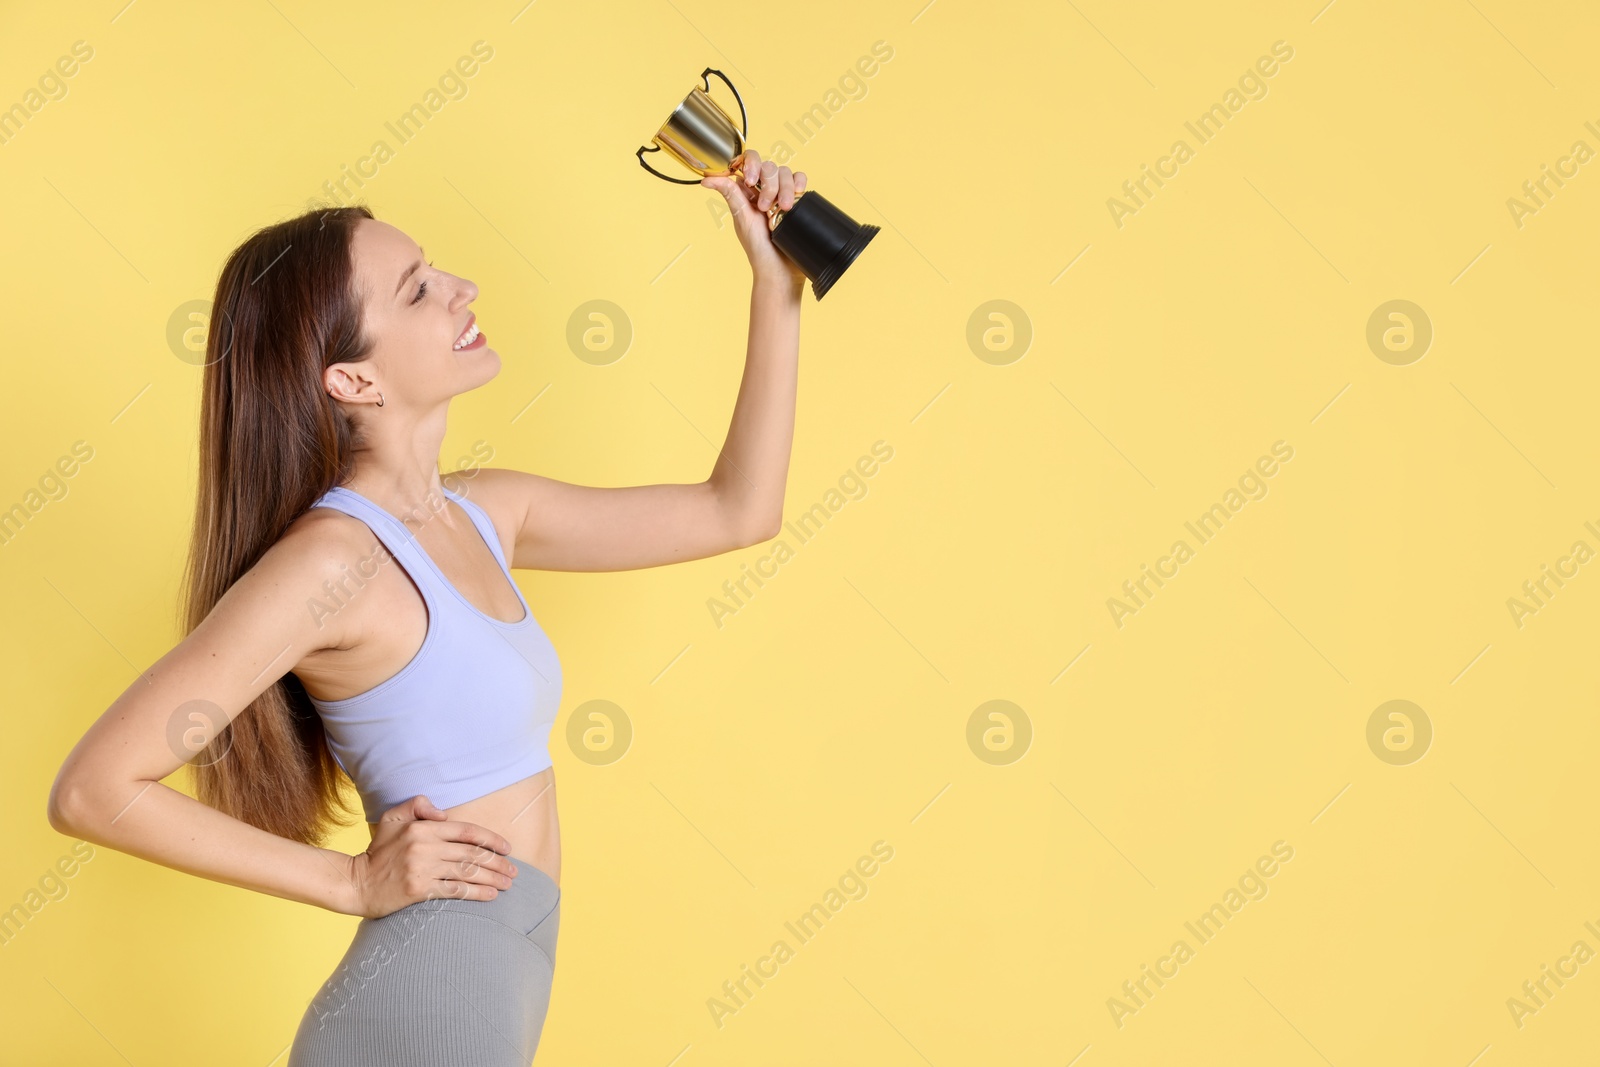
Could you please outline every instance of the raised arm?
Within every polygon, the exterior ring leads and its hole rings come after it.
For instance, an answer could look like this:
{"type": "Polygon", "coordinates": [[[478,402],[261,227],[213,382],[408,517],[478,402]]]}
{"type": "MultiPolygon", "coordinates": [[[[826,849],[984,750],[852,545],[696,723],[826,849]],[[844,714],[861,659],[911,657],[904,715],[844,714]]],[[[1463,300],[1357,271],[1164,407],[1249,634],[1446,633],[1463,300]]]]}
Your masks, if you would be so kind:
{"type": "Polygon", "coordinates": [[[514,534],[511,567],[571,571],[609,571],[643,568],[718,555],[775,536],[779,528],[794,431],[801,296],[806,277],[772,246],[765,212],[774,202],[786,210],[805,185],[805,175],[765,162],[752,150],[745,156],[745,172],[754,184],[708,178],[702,183],[724,193],[752,270],[747,353],[744,372],[724,443],[708,477],[703,482],[612,487],[578,485],[515,470],[485,469],[462,472],[449,480],[452,489],[472,498],[514,534]]]}

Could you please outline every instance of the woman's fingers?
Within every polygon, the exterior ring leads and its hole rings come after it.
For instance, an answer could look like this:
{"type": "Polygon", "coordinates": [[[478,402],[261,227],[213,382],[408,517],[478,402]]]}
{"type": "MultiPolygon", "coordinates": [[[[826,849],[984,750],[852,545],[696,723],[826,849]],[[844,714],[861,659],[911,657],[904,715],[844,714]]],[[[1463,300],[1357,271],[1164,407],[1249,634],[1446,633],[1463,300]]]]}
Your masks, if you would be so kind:
{"type": "Polygon", "coordinates": [[[431,885],[427,899],[450,898],[473,900],[492,900],[497,896],[499,891],[496,887],[451,880],[435,880],[431,885]]]}
{"type": "Polygon", "coordinates": [[[787,211],[793,207],[795,196],[806,189],[807,181],[805,172],[795,172],[770,160],[763,161],[756,150],[748,149],[735,161],[741,178],[714,176],[702,178],[701,185],[723,192],[725,196],[731,196],[732,190],[737,189],[757,212],[766,213],[776,204],[781,210],[787,211]]]}
{"type": "Polygon", "coordinates": [[[443,820],[447,817],[424,795],[417,795],[386,810],[380,817],[380,823],[398,822],[403,823],[426,819],[443,820]]]}
{"type": "Polygon", "coordinates": [[[737,217],[743,217],[747,214],[753,214],[754,210],[750,205],[752,196],[756,194],[733,176],[708,176],[702,178],[702,185],[720,192],[729,203],[730,211],[737,217]]]}
{"type": "Polygon", "coordinates": [[[478,824],[461,821],[446,821],[438,829],[438,836],[441,840],[479,846],[485,849],[504,855],[511,851],[511,843],[504,837],[478,824]]]}
{"type": "MultiPolygon", "coordinates": [[[[757,212],[766,213],[775,205],[785,212],[793,207],[794,197],[806,188],[804,172],[793,172],[786,166],[781,166],[769,160],[753,166],[748,165],[744,172],[747,184],[754,178],[755,195],[752,203],[757,212]]],[[[753,150],[745,153],[745,160],[760,160],[753,150]]]]}
{"type": "Polygon", "coordinates": [[[758,152],[753,149],[748,149],[742,154],[740,167],[745,185],[751,188],[756,186],[760,176],[762,167],[762,161],[758,152]]]}
{"type": "Polygon", "coordinates": [[[760,192],[755,202],[757,210],[764,213],[770,209],[779,192],[779,166],[771,161],[765,161],[761,167],[759,183],[760,192]]]}
{"type": "Polygon", "coordinates": [[[516,867],[509,858],[488,851],[460,846],[451,846],[440,853],[440,860],[449,865],[452,877],[467,881],[483,882],[498,885],[508,882],[516,876],[516,867]]]}
{"type": "Polygon", "coordinates": [[[776,198],[777,207],[785,211],[793,207],[794,199],[794,176],[788,167],[779,167],[778,172],[778,190],[776,198]]]}

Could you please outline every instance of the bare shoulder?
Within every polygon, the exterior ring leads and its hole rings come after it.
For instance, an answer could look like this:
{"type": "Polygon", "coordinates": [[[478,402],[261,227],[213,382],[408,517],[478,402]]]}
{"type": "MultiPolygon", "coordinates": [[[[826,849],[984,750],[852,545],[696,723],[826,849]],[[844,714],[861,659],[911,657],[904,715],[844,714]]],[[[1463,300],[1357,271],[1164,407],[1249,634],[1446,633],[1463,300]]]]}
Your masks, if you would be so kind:
{"type": "Polygon", "coordinates": [[[293,521],[263,557],[277,556],[279,566],[315,571],[331,566],[336,569],[339,563],[348,563],[367,552],[377,538],[365,523],[355,517],[328,507],[311,508],[293,521]]]}
{"type": "MultiPolygon", "coordinates": [[[[235,586],[270,588],[304,608],[314,609],[317,602],[325,600],[327,584],[349,580],[349,574],[371,567],[371,561],[383,553],[377,537],[362,520],[330,508],[313,508],[294,520],[235,586]]],[[[341,612],[325,620],[318,617],[317,628],[322,634],[321,648],[348,646],[360,621],[349,613],[341,612]]]]}
{"type": "Polygon", "coordinates": [[[513,469],[499,468],[466,468],[441,475],[441,482],[447,489],[475,503],[487,513],[504,541],[514,541],[530,509],[530,503],[548,488],[561,484],[552,479],[513,469]]]}

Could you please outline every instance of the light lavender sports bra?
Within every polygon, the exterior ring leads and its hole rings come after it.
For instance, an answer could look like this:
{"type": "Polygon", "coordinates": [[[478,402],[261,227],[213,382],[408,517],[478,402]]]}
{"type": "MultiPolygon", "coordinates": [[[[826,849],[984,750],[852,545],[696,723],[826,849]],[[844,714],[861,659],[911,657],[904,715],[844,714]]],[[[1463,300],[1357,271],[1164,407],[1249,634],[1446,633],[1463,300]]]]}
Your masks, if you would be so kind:
{"type": "Polygon", "coordinates": [[[516,585],[489,517],[478,505],[445,488],[444,495],[462,507],[488,545],[523,605],[523,619],[504,623],[477,609],[449,582],[401,521],[353,490],[337,485],[311,505],[338,510],[366,522],[386,550],[357,566],[360,573],[341,585],[342,597],[352,596],[380,567],[398,562],[419,589],[428,610],[428,629],[420,649],[399,672],[363,693],[337,701],[311,700],[321,716],[331,752],[356,785],[369,823],[377,821],[385,810],[421,793],[442,810],[475,799],[550,767],[549,738],[562,694],[562,673],[557,653],[516,585]]]}

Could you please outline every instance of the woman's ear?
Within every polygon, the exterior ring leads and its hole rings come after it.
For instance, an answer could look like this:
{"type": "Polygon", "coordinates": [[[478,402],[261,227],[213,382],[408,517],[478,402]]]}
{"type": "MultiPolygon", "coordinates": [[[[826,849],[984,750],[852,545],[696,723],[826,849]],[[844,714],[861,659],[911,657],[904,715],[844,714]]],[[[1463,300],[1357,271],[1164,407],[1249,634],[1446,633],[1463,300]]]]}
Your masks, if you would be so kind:
{"type": "Polygon", "coordinates": [[[362,400],[375,392],[375,383],[360,373],[359,364],[337,363],[326,368],[322,377],[324,391],[337,400],[349,402],[362,400]]]}

